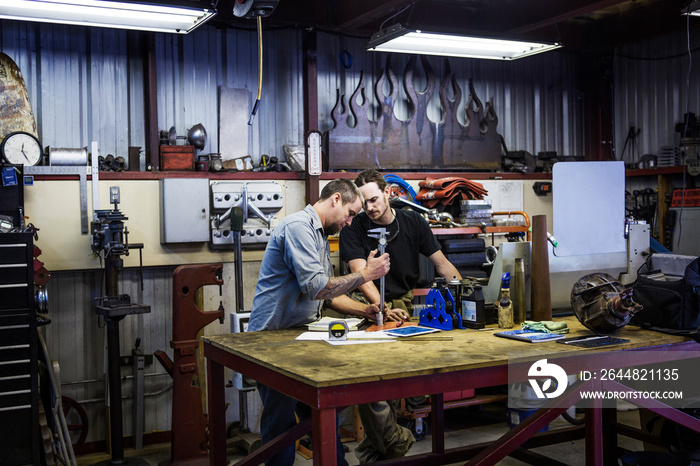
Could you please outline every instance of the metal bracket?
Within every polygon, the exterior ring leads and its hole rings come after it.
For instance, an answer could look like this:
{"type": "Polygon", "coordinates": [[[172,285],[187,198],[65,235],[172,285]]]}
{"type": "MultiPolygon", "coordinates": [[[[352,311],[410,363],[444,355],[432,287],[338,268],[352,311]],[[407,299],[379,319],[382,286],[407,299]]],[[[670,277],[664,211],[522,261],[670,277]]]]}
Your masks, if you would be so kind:
{"type": "Polygon", "coordinates": [[[87,193],[87,175],[90,171],[90,166],[24,166],[24,175],[79,175],[80,196],[81,234],[87,234],[88,232],[87,193]]]}

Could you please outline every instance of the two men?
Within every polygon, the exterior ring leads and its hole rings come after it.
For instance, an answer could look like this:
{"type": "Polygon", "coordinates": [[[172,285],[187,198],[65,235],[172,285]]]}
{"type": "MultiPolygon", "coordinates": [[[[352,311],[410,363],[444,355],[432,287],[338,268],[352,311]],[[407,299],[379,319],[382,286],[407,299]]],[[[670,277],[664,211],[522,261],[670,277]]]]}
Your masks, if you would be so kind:
{"type": "MultiPolygon", "coordinates": [[[[437,242],[424,219],[416,213],[393,209],[389,206],[388,189],[383,177],[375,170],[366,170],[359,175],[354,183],[343,179],[334,180],[325,186],[318,202],[302,211],[285,217],[275,229],[265,251],[257,284],[248,331],[289,328],[304,325],[319,318],[323,302],[337,312],[376,319],[380,297],[375,281],[386,275],[386,300],[391,303],[385,310],[387,320],[408,320],[412,291],[419,277],[418,254],[423,253],[431,260],[439,274],[446,278],[462,277],[443,255],[437,242]],[[341,256],[349,265],[351,273],[338,277],[333,276],[327,236],[339,233],[341,256]],[[384,226],[388,231],[387,253],[377,257],[376,241],[367,236],[367,230],[384,226]],[[345,294],[359,288],[365,296],[367,303],[351,299],[345,294]],[[364,206],[365,213],[358,214],[364,206]]],[[[398,426],[394,405],[385,401],[360,406],[360,413],[367,436],[355,451],[361,463],[404,456],[415,441],[409,429],[398,426]]],[[[263,402],[261,425],[262,442],[266,443],[295,426],[296,400],[258,383],[259,392],[263,402]]],[[[294,450],[291,446],[268,461],[266,465],[291,465],[294,461],[294,450]]],[[[338,465],[346,465],[343,448],[338,440],[338,465]]]]}
{"type": "MultiPolygon", "coordinates": [[[[441,251],[441,247],[423,217],[415,212],[391,208],[389,201],[390,189],[383,177],[377,170],[369,169],[362,172],[356,177],[355,182],[364,198],[364,212],[359,214],[349,227],[342,231],[339,242],[341,259],[348,263],[351,272],[356,272],[366,266],[365,258],[371,249],[376,249],[378,240],[368,236],[367,232],[373,228],[385,227],[387,231],[387,240],[386,251],[392,260],[392,266],[385,278],[385,301],[392,303],[393,308],[386,312],[389,320],[404,320],[410,317],[411,305],[413,298],[412,291],[419,281],[419,254],[425,255],[435,267],[437,274],[449,280],[455,277],[461,279],[461,275],[441,251]]],[[[358,287],[369,303],[380,304],[380,297],[377,279],[374,283],[368,282],[358,287]]]]}
{"type": "MultiPolygon", "coordinates": [[[[333,309],[341,313],[373,318],[380,309],[374,304],[365,304],[352,300],[345,294],[363,284],[385,275],[390,268],[389,254],[377,257],[376,250],[366,255],[365,266],[348,275],[334,278],[331,262],[328,236],[335,234],[351,223],[363,206],[358,188],[350,180],[338,179],[327,184],[322,191],[319,199],[313,206],[309,205],[303,210],[284,218],[274,230],[264,253],[252,307],[248,330],[253,331],[289,328],[303,325],[318,319],[324,302],[333,309]]],[[[261,423],[261,435],[263,443],[267,443],[278,435],[287,431],[296,424],[295,413],[298,401],[258,383],[258,388],[263,404],[261,423]]],[[[267,465],[289,466],[294,463],[294,449],[293,444],[266,462],[267,465]]],[[[346,465],[342,444],[338,441],[338,465],[346,465]]],[[[307,417],[300,409],[300,417],[307,417]]]]}
{"type": "MultiPolygon", "coordinates": [[[[365,258],[370,250],[376,249],[378,240],[367,235],[368,230],[382,227],[387,229],[387,240],[386,251],[391,259],[391,268],[385,278],[385,301],[388,307],[385,311],[387,320],[396,321],[410,318],[412,311],[413,290],[419,279],[419,254],[425,255],[435,267],[437,273],[448,280],[454,277],[461,279],[460,273],[445,257],[427,222],[417,212],[393,209],[389,202],[389,188],[382,175],[374,169],[368,169],[357,175],[355,182],[364,198],[364,212],[356,216],[351,225],[341,232],[339,245],[342,260],[348,263],[352,275],[367,266],[365,258]]],[[[365,437],[355,450],[355,454],[362,464],[405,455],[414,442],[412,432],[397,424],[395,401],[380,401],[357,406],[365,431],[365,437]]],[[[375,280],[358,286],[365,301],[374,304],[380,304],[379,281],[375,280]]]]}

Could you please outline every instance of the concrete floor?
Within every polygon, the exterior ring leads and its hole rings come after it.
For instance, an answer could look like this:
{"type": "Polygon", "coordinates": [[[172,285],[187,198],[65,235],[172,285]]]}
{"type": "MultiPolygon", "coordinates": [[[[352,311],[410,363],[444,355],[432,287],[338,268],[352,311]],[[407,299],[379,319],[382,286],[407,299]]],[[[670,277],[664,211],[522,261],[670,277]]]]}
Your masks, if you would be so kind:
{"type": "MultiPolygon", "coordinates": [[[[445,411],[445,438],[446,448],[493,441],[508,431],[505,404],[494,403],[480,407],[462,408],[445,411]]],[[[578,440],[532,450],[572,466],[585,465],[584,440],[578,440]]],[[[170,444],[148,446],[138,452],[128,449],[124,452],[126,457],[135,456],[143,459],[148,465],[153,466],[170,459],[170,444]]],[[[618,414],[618,421],[636,427],[640,426],[638,411],[629,409],[631,405],[619,407],[618,414]]],[[[415,444],[407,456],[431,452],[431,439],[429,431],[425,438],[415,444]]],[[[632,451],[644,450],[640,441],[618,436],[618,445],[632,451]]],[[[110,458],[105,455],[90,455],[78,458],[78,464],[87,466],[110,458]]],[[[357,443],[349,442],[344,444],[349,448],[346,458],[351,466],[359,464],[353,453],[357,443]]],[[[514,466],[527,464],[513,458],[508,457],[497,464],[507,466],[514,466]]],[[[550,430],[571,426],[564,419],[558,418],[550,426],[550,430]]],[[[297,453],[295,466],[311,465],[313,460],[306,460],[297,453]]],[[[236,462],[243,455],[229,455],[230,464],[236,462]]]]}

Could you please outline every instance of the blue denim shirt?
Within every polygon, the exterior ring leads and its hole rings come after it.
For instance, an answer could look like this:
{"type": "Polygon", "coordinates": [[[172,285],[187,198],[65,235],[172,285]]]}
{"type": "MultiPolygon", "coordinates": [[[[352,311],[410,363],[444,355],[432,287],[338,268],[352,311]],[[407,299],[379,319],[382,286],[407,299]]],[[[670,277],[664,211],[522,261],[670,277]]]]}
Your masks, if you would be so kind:
{"type": "Polygon", "coordinates": [[[306,324],[318,319],[323,301],[313,299],[326,285],[333,272],[330,260],[330,249],[320,218],[311,205],[307,205],[305,209],[284,218],[274,230],[264,253],[255,293],[248,330],[253,331],[290,328],[306,324]]]}

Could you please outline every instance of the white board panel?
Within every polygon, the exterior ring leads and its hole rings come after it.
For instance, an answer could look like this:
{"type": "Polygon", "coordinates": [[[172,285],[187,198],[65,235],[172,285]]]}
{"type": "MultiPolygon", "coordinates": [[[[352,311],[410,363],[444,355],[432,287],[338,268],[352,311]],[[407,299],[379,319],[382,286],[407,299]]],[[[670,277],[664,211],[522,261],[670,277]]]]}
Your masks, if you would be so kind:
{"type": "Polygon", "coordinates": [[[601,254],[626,251],[624,232],[625,169],[623,162],[558,162],[553,167],[553,234],[560,244],[554,252],[558,256],[574,256],[590,254],[601,254]]]}
{"type": "Polygon", "coordinates": [[[519,180],[484,180],[479,182],[488,190],[488,194],[483,198],[492,202],[493,211],[523,211],[523,182],[519,180]]]}

